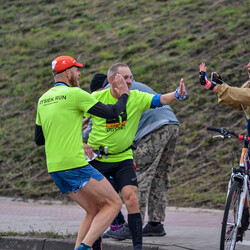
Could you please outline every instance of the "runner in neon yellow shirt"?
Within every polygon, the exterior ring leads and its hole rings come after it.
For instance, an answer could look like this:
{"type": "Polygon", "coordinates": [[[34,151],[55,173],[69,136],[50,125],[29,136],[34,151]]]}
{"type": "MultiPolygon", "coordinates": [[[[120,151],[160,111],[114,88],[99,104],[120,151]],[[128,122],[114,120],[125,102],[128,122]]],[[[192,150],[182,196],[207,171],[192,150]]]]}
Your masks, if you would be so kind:
{"type": "Polygon", "coordinates": [[[118,75],[116,76],[117,83],[115,89],[116,94],[119,96],[119,101],[114,105],[105,105],[86,92],[80,89],[78,79],[81,74],[79,70],[83,65],[77,62],[74,58],[67,56],[61,56],[52,61],[52,72],[54,76],[55,85],[40,98],[38,102],[37,115],[35,133],[35,140],[38,145],[45,145],[47,163],[48,171],[62,193],[66,193],[82,207],[87,211],[79,229],[75,247],[79,250],[89,250],[97,238],[105,231],[121,208],[121,201],[118,195],[104,176],[90,165],[85,158],[81,133],[82,118],[86,112],[109,119],[115,119],[125,108],[129,93],[128,87],[124,84],[122,76],[118,75]]]}
{"type": "MultiPolygon", "coordinates": [[[[154,95],[143,92],[136,90],[132,90],[134,91],[130,91],[129,101],[127,102],[126,109],[118,118],[114,119],[105,119],[98,117],[94,117],[92,120],[93,123],[92,130],[89,136],[88,144],[93,148],[99,149],[102,144],[103,148],[108,147],[108,154],[107,160],[104,156],[100,161],[105,162],[113,162],[122,161],[128,159],[133,159],[132,149],[128,149],[131,145],[135,135],[139,122],[142,113],[145,109],[149,109],[154,95]]],[[[118,100],[111,95],[110,89],[99,91],[91,94],[97,99],[103,103],[108,104],[115,104],[118,100]]]]}
{"type": "Polygon", "coordinates": [[[42,126],[43,133],[46,140],[46,145],[45,143],[48,172],[62,171],[87,165],[89,164],[84,156],[84,151],[82,147],[82,139],[73,135],[77,134],[81,129],[81,124],[82,118],[87,111],[98,102],[95,98],[91,97],[87,92],[83,91],[79,88],[70,88],[64,85],[59,85],[53,87],[42,96],[38,102],[36,125],[42,126]],[[54,118],[52,123],[51,121],[52,115],[54,118]]]}
{"type": "MultiPolygon", "coordinates": [[[[183,78],[181,79],[179,88],[176,91],[162,95],[153,95],[135,90],[130,91],[130,95],[127,102],[126,109],[118,118],[112,119],[102,119],[92,115],[92,130],[89,135],[88,144],[93,148],[103,150],[103,157],[100,159],[97,158],[90,163],[107,177],[112,176],[121,193],[128,212],[128,226],[131,232],[134,250],[142,250],[142,222],[137,197],[137,180],[133,162],[132,150],[130,148],[134,138],[141,115],[144,110],[174,103],[178,100],[182,100],[186,98],[186,91],[183,78]]],[[[114,90],[114,85],[116,82],[116,75],[120,73],[129,89],[132,83],[132,74],[127,64],[118,63],[111,66],[108,72],[108,79],[112,88],[91,94],[98,100],[106,104],[115,104],[118,97],[114,90]]],[[[127,227],[123,227],[119,230],[126,230],[127,227]]]]}

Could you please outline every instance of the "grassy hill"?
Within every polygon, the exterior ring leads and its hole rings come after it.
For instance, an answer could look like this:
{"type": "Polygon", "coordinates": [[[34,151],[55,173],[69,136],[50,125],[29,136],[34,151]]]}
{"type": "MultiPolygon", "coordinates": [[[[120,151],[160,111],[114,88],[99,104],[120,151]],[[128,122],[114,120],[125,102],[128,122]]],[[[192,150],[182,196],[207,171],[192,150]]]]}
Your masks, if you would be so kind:
{"type": "Polygon", "coordinates": [[[80,80],[81,87],[88,91],[89,82],[96,72],[106,73],[108,68],[115,62],[124,62],[130,66],[136,80],[146,83],[160,93],[175,90],[181,77],[184,77],[189,96],[187,101],[178,103],[172,106],[181,124],[180,135],[169,195],[169,205],[221,208],[224,204],[225,196],[233,154],[231,144],[211,140],[212,133],[206,131],[206,126],[222,126],[234,129],[238,132],[244,132],[244,118],[242,113],[217,104],[216,95],[204,89],[199,83],[198,77],[199,65],[202,61],[206,62],[209,73],[213,70],[221,73],[223,80],[235,86],[241,86],[248,78],[246,66],[250,57],[249,18],[250,2],[243,0],[236,1],[228,0],[195,0],[156,0],[148,1],[142,0],[132,1],[86,0],[82,1],[44,0],[5,1],[0,0],[0,55],[0,96],[1,100],[0,111],[0,195],[40,198],[62,198],[47,173],[45,160],[44,147],[37,147],[33,141],[37,99],[54,84],[51,73],[51,60],[60,55],[69,55],[79,59],[84,66],[80,80]]]}

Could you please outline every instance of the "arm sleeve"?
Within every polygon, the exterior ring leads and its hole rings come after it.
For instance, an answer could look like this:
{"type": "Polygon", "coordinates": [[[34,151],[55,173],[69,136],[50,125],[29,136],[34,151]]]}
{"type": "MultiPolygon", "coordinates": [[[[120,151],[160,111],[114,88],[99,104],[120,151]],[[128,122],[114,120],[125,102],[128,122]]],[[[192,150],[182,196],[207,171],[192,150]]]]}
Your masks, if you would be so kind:
{"type": "Polygon", "coordinates": [[[153,97],[150,108],[162,107],[163,106],[160,101],[161,94],[157,94],[153,97]]]}
{"type": "Polygon", "coordinates": [[[43,134],[42,127],[36,124],[35,129],[35,141],[37,145],[44,145],[45,143],[45,139],[43,134]]]}
{"type": "Polygon", "coordinates": [[[242,110],[241,105],[241,104],[245,106],[250,106],[250,90],[249,88],[244,86],[241,88],[235,87],[231,87],[226,84],[221,84],[223,85],[218,85],[216,92],[218,96],[218,103],[229,106],[233,108],[238,110],[242,110]]]}
{"type": "Polygon", "coordinates": [[[88,110],[88,114],[89,113],[96,116],[107,119],[113,119],[120,115],[125,109],[126,108],[126,104],[128,99],[128,95],[127,94],[123,94],[118,100],[116,104],[114,105],[106,105],[100,102],[97,103],[88,110]]]}

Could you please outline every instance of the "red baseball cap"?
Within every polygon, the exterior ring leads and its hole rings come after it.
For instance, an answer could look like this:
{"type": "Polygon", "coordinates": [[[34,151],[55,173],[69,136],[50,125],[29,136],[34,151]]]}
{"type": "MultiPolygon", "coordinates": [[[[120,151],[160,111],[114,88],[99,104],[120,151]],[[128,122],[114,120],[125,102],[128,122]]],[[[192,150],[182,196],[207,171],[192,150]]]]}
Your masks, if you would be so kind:
{"type": "Polygon", "coordinates": [[[70,68],[74,66],[82,68],[84,66],[76,61],[75,59],[69,56],[60,56],[58,57],[52,61],[52,70],[54,70],[58,73],[65,71],[65,70],[70,68]]]}

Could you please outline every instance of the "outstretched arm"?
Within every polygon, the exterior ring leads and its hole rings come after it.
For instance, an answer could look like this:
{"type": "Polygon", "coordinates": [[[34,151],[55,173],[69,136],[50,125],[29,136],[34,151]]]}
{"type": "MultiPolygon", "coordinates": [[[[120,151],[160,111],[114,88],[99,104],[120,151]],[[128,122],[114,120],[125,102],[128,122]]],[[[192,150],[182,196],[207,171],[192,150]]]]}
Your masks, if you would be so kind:
{"type": "Polygon", "coordinates": [[[126,108],[126,104],[128,99],[129,94],[129,90],[127,85],[125,81],[121,75],[117,74],[115,77],[116,80],[113,83],[113,87],[112,89],[113,93],[112,95],[117,97],[118,101],[116,104],[112,105],[106,105],[100,102],[99,102],[88,110],[88,114],[89,113],[93,115],[108,119],[113,119],[120,115],[126,108]]]}
{"type": "Polygon", "coordinates": [[[250,81],[249,81],[245,83],[242,88],[234,87],[232,87],[226,84],[224,84],[220,86],[218,86],[218,90],[217,88],[216,93],[218,97],[218,103],[221,104],[226,105],[238,110],[242,110],[242,105],[246,107],[246,106],[250,106],[250,88],[247,86],[250,86],[250,81]]]}
{"type": "Polygon", "coordinates": [[[118,116],[125,110],[127,101],[128,99],[128,95],[126,94],[122,94],[119,98],[115,105],[106,105],[101,102],[96,103],[95,105],[91,107],[88,111],[89,114],[101,117],[101,118],[112,119],[116,118],[118,116]]]}
{"type": "MultiPolygon", "coordinates": [[[[246,106],[250,106],[250,83],[249,81],[244,84],[242,88],[234,87],[232,87],[228,85],[223,81],[218,73],[214,72],[212,73],[212,77],[211,82],[207,80],[206,73],[206,67],[204,61],[200,66],[200,71],[199,75],[200,79],[200,83],[207,89],[213,90],[217,94],[218,98],[218,102],[221,104],[226,105],[238,110],[242,110],[242,105],[246,106]]],[[[250,63],[249,65],[249,70],[250,68],[250,63]]]]}
{"type": "Polygon", "coordinates": [[[181,78],[179,86],[176,90],[176,91],[168,93],[161,95],[160,100],[161,104],[164,105],[170,105],[178,101],[179,100],[183,100],[185,99],[187,95],[187,91],[184,83],[184,79],[182,78],[181,78]]]}

